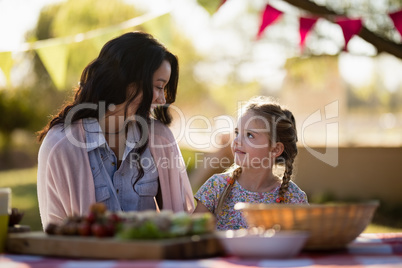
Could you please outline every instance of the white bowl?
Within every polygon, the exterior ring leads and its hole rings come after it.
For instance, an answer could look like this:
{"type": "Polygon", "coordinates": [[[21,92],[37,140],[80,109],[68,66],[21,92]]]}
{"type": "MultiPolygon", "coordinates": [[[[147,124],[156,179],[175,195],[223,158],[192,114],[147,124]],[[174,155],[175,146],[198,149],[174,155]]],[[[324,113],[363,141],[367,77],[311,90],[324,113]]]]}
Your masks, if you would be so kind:
{"type": "Polygon", "coordinates": [[[244,258],[290,258],[299,254],[303,247],[309,236],[309,232],[299,231],[284,231],[274,232],[269,235],[264,236],[256,234],[250,234],[245,228],[240,230],[233,231],[231,230],[218,232],[218,236],[227,254],[244,258]]]}

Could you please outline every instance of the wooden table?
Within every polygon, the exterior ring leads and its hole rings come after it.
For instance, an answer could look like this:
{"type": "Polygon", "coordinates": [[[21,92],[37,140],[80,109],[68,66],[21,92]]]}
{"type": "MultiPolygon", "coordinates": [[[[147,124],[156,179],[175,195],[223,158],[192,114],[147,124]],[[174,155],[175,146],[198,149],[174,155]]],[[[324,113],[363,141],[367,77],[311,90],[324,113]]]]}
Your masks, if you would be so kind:
{"type": "Polygon", "coordinates": [[[402,267],[402,233],[378,233],[374,234],[362,234],[344,250],[332,252],[302,252],[297,257],[290,259],[242,259],[232,256],[210,258],[190,260],[106,260],[72,259],[47,257],[30,255],[0,254],[0,268],[6,267],[19,268],[82,268],[125,268],[134,267],[161,268],[165,267],[176,268],[203,268],[216,267],[221,268],[282,267],[320,267],[324,268],[337,267],[402,267]]]}

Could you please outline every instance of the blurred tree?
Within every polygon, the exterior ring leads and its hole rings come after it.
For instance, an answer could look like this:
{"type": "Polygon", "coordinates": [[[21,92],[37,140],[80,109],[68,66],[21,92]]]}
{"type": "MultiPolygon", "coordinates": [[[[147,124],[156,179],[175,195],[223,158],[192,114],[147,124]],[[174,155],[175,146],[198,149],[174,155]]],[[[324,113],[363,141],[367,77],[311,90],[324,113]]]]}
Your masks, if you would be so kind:
{"type": "MultiPolygon", "coordinates": [[[[363,19],[363,27],[359,32],[358,36],[375,47],[377,54],[384,52],[388,53],[402,60],[402,47],[400,35],[395,28],[392,21],[389,17],[388,13],[402,9],[402,0],[396,0],[382,1],[374,0],[348,1],[313,0],[282,0],[300,9],[310,15],[315,15],[333,21],[336,16],[341,16],[353,18],[360,17],[363,19]]],[[[401,111],[396,104],[401,102],[402,87],[393,92],[388,91],[378,73],[371,77],[374,81],[368,85],[359,87],[348,85],[347,92],[348,107],[349,111],[363,111],[371,113],[382,112],[399,112],[401,111]]],[[[328,36],[323,37],[318,35],[317,39],[328,38],[328,36]]],[[[314,54],[314,48],[309,48],[311,54],[314,54]]]]}
{"type": "MultiPolygon", "coordinates": [[[[57,90],[38,55],[33,50],[28,52],[33,60],[32,71],[32,79],[24,79],[20,87],[9,90],[0,91],[0,112],[9,116],[1,118],[0,127],[0,132],[4,138],[0,140],[7,146],[12,146],[12,132],[17,129],[26,129],[32,134],[42,128],[47,122],[49,114],[55,114],[63,102],[72,98],[74,91],[68,90],[75,87],[84,67],[96,57],[101,47],[109,40],[123,33],[123,31],[117,31],[99,36],[90,40],[79,41],[69,45],[66,90],[57,90]]],[[[134,6],[121,0],[116,1],[98,0],[70,0],[50,5],[42,9],[35,28],[26,34],[26,40],[30,42],[68,36],[73,36],[93,30],[108,27],[141,15],[141,11],[134,8],[134,6]]],[[[174,53],[179,56],[180,70],[179,92],[176,106],[193,111],[206,108],[200,100],[209,101],[208,91],[205,85],[195,80],[193,75],[194,67],[200,59],[191,42],[185,38],[171,20],[170,15],[165,15],[134,28],[124,29],[124,32],[136,30],[141,30],[149,32],[162,42],[174,53]]]]}
{"type": "Polygon", "coordinates": [[[203,57],[198,53],[189,39],[185,37],[177,26],[172,20],[171,15],[165,15],[161,17],[145,23],[137,27],[137,30],[142,30],[150,33],[161,42],[173,53],[178,56],[180,69],[179,71],[180,75],[178,89],[178,94],[175,105],[187,115],[191,115],[202,111],[203,115],[207,116],[211,116],[221,111],[219,102],[214,102],[213,98],[209,95],[208,89],[208,85],[199,81],[194,78],[194,70],[199,62],[203,60],[203,57]],[[211,107],[211,109],[205,110],[205,106],[207,103],[211,106],[215,106],[215,108],[211,107]]]}
{"type": "Polygon", "coordinates": [[[402,108],[400,104],[402,103],[402,90],[398,91],[391,92],[390,97],[389,104],[390,112],[396,113],[397,112],[401,112],[402,110],[402,108]]]}
{"type": "MultiPolygon", "coordinates": [[[[26,33],[25,39],[29,42],[73,35],[91,30],[116,24],[136,16],[139,14],[132,5],[128,5],[124,1],[88,0],[81,1],[73,0],[45,6],[41,11],[38,20],[34,29],[26,33]],[[112,10],[117,12],[109,12],[112,10]]],[[[66,100],[71,98],[74,92],[70,90],[60,91],[56,89],[47,71],[39,57],[34,50],[26,52],[30,54],[33,62],[31,77],[22,83],[25,94],[29,94],[31,99],[35,99],[38,101],[32,103],[32,109],[10,113],[10,120],[15,120],[16,128],[26,129],[29,131],[37,131],[45,125],[48,119],[48,114],[55,114],[59,108],[66,100]],[[30,116],[27,124],[16,123],[26,120],[26,116],[30,116]],[[22,115],[26,111],[30,114],[28,115],[22,115]]],[[[66,89],[74,88],[79,80],[82,69],[99,53],[99,48],[95,42],[84,41],[71,44],[69,48],[69,53],[66,83],[66,89]]],[[[14,110],[22,107],[25,105],[17,105],[14,110]]],[[[27,99],[20,99],[19,102],[27,102],[27,99]]],[[[11,129],[6,136],[11,133],[11,129]]],[[[20,91],[17,87],[16,92],[20,91]]]]}
{"type": "MultiPolygon", "coordinates": [[[[128,4],[123,1],[91,0],[71,0],[47,6],[41,12],[36,27],[27,36],[28,41],[42,40],[52,38],[71,36],[92,30],[116,24],[137,16],[140,14],[133,6],[128,4]]],[[[75,87],[85,66],[96,57],[100,49],[95,40],[85,40],[69,44],[67,76],[66,84],[68,88],[75,87]]],[[[36,75],[37,82],[42,83],[44,87],[53,88],[47,72],[38,56],[35,53],[35,64],[34,71],[36,75]]],[[[100,38],[107,40],[121,33],[117,32],[112,34],[108,34],[100,38]]]]}
{"type": "MultiPolygon", "coordinates": [[[[71,0],[46,7],[42,10],[36,27],[27,37],[29,41],[74,35],[96,29],[113,25],[140,15],[142,11],[123,1],[91,0],[71,0]]],[[[165,15],[138,26],[124,31],[141,30],[150,33],[164,44],[179,57],[180,69],[179,91],[176,105],[180,108],[189,111],[195,111],[204,108],[206,102],[211,102],[206,85],[196,80],[193,75],[196,64],[201,60],[201,56],[195,50],[190,40],[184,37],[178,28],[172,21],[170,15],[165,15]]],[[[123,33],[121,30],[120,32],[106,34],[97,38],[70,44],[68,60],[67,88],[75,87],[83,69],[89,62],[97,56],[101,47],[107,41],[123,33]]],[[[72,92],[68,90],[61,93],[56,91],[47,72],[38,56],[35,55],[35,74],[38,82],[44,82],[41,89],[60,100],[60,95],[68,96],[72,92]]],[[[61,102],[53,102],[53,110],[60,106],[61,102]]]]}
{"type": "Polygon", "coordinates": [[[47,121],[46,114],[47,110],[42,106],[36,106],[41,100],[35,92],[29,89],[22,88],[24,89],[10,90],[0,90],[0,112],[1,116],[0,125],[0,133],[3,139],[3,143],[1,147],[2,151],[6,154],[9,152],[12,146],[12,134],[15,129],[26,129],[31,131],[35,131],[47,121]]]}
{"type": "MultiPolygon", "coordinates": [[[[329,65],[324,58],[331,57],[337,58],[344,51],[343,42],[339,40],[339,35],[332,35],[328,27],[316,27],[311,34],[310,40],[301,54],[298,45],[299,39],[296,30],[299,16],[317,16],[333,22],[337,17],[362,18],[364,27],[359,34],[361,38],[374,46],[367,45],[370,55],[385,52],[402,60],[402,47],[400,34],[396,29],[388,14],[402,8],[402,0],[379,1],[375,0],[348,0],[342,1],[320,0],[281,0],[269,2],[286,13],[267,32],[259,41],[255,39],[257,29],[250,31],[249,21],[253,21],[254,26],[260,23],[262,9],[268,1],[251,1],[244,5],[236,19],[230,22],[235,30],[234,35],[241,36],[235,46],[243,46],[242,53],[235,57],[229,55],[224,51],[210,58],[211,63],[229,61],[234,67],[233,72],[239,74],[245,69],[241,65],[253,64],[260,67],[259,73],[266,72],[266,77],[275,78],[274,74],[270,76],[268,64],[275,65],[277,69],[283,68],[286,75],[278,91],[266,90],[262,93],[272,95],[278,92],[282,99],[290,80],[296,94],[295,99],[305,91],[299,89],[304,85],[313,94],[323,94],[330,91],[330,85],[322,86],[330,79],[343,79],[338,74],[338,63],[329,65]],[[280,55],[288,60],[285,65],[280,63],[280,57],[274,57],[270,51],[284,52],[280,55]],[[323,62],[319,62],[316,57],[323,57],[323,62]],[[258,52],[262,56],[258,58],[255,56],[258,52]]],[[[371,80],[370,84],[363,87],[351,85],[345,85],[348,111],[362,110],[375,112],[400,111],[397,104],[401,101],[402,88],[400,84],[391,89],[384,83],[384,75],[377,73],[366,79],[371,80]]],[[[207,10],[217,6],[223,1],[217,0],[208,1],[196,1],[207,10]]],[[[357,48],[349,53],[354,54],[366,53],[357,48]]],[[[224,2],[223,10],[226,4],[230,10],[231,0],[224,2]]],[[[227,81],[226,86],[231,87],[231,76],[227,81]]],[[[379,57],[371,57],[373,61],[379,61],[379,57]]],[[[220,18],[219,9],[216,15],[216,19],[220,18]]],[[[260,82],[265,79],[262,75],[260,82]]],[[[269,87],[270,81],[266,79],[269,87]]],[[[227,24],[219,27],[227,27],[227,24]]]]}
{"type": "Polygon", "coordinates": [[[374,81],[368,85],[362,86],[355,86],[349,85],[347,88],[347,95],[348,107],[349,111],[353,112],[357,112],[361,111],[368,112],[373,114],[378,113],[385,113],[389,112],[394,113],[398,113],[402,112],[402,107],[399,105],[402,101],[402,87],[394,91],[388,90],[383,80],[377,73],[373,73],[375,74],[370,78],[374,81]]]}

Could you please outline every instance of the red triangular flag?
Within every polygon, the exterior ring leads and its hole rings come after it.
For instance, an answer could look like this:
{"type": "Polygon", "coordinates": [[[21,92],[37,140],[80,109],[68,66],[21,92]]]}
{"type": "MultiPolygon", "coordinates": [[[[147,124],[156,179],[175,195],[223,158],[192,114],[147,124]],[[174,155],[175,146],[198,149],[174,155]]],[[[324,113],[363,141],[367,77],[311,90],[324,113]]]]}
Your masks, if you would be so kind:
{"type": "Polygon", "coordinates": [[[282,12],[269,5],[266,5],[266,7],[263,13],[262,18],[261,24],[257,35],[257,38],[260,38],[264,29],[278,19],[278,18],[282,13],[282,12]]]}
{"type": "Polygon", "coordinates": [[[396,28],[402,36],[402,10],[399,11],[395,12],[389,14],[389,15],[393,22],[396,28]]]}
{"type": "Polygon", "coordinates": [[[347,45],[350,40],[353,36],[353,35],[358,34],[362,27],[362,23],[361,19],[339,19],[335,21],[342,29],[345,42],[344,50],[347,50],[347,45]]]}
{"type": "Polygon", "coordinates": [[[300,43],[300,48],[303,49],[305,41],[305,39],[307,35],[318,19],[319,18],[312,18],[300,17],[299,22],[300,43]]]}

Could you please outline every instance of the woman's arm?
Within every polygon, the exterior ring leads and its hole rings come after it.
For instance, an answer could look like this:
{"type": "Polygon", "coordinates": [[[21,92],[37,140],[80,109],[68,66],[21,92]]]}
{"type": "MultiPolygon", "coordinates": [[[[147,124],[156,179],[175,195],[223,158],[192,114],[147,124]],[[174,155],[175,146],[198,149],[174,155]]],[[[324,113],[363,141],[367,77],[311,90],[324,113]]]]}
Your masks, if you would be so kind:
{"type": "Polygon", "coordinates": [[[163,205],[163,209],[167,209],[176,212],[184,211],[190,214],[194,209],[194,203],[192,189],[186,170],[186,167],[179,148],[173,134],[167,126],[156,120],[151,120],[150,131],[149,147],[158,170],[163,205]]]}
{"type": "MultiPolygon", "coordinates": [[[[45,229],[49,223],[61,223],[66,217],[74,215],[84,215],[88,213],[91,204],[96,203],[93,179],[89,164],[88,155],[85,148],[80,148],[72,144],[57,127],[49,131],[41,146],[38,157],[38,167],[37,188],[40,214],[42,222],[43,229],[45,229]]],[[[73,129],[79,132],[80,129],[73,129]]]]}

